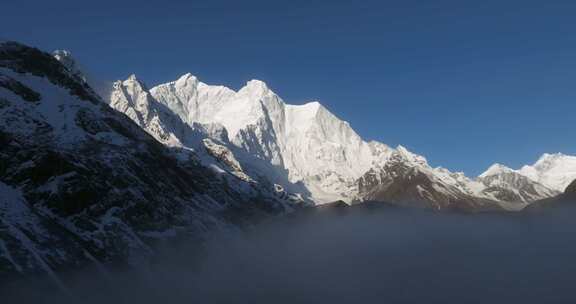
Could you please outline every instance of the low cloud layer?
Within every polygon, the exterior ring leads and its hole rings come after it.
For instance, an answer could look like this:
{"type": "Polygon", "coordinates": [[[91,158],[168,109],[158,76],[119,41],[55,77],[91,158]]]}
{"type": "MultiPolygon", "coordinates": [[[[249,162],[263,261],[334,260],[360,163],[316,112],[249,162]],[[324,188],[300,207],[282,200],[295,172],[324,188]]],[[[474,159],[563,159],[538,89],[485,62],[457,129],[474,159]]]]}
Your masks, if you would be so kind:
{"type": "Polygon", "coordinates": [[[246,235],[217,237],[200,256],[193,250],[180,250],[147,272],[111,273],[106,280],[94,272],[75,274],[69,295],[52,292],[47,285],[36,282],[11,286],[1,290],[5,297],[23,300],[23,293],[38,303],[74,303],[80,299],[86,303],[411,303],[574,303],[576,296],[572,289],[576,276],[576,208],[569,207],[540,214],[503,214],[457,215],[395,209],[384,209],[372,212],[364,210],[328,214],[316,213],[261,226],[246,235]]]}

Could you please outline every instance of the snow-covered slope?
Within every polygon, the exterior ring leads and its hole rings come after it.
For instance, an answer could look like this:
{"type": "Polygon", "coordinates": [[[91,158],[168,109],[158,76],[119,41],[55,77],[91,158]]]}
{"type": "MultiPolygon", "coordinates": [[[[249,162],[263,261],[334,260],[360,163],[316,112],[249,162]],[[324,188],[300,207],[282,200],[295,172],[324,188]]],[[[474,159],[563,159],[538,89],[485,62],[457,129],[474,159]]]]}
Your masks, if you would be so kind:
{"type": "Polygon", "coordinates": [[[562,192],[547,187],[531,179],[512,169],[500,164],[494,164],[485,172],[479,176],[478,181],[482,182],[486,188],[482,190],[482,194],[490,196],[500,201],[529,203],[558,195],[562,192]]]}
{"type": "MultiPolygon", "coordinates": [[[[255,187],[268,191],[276,192],[280,189],[292,200],[306,202],[305,198],[309,196],[308,191],[300,185],[294,184],[288,181],[287,174],[276,165],[273,157],[269,158],[266,152],[274,151],[273,146],[266,146],[276,144],[275,140],[260,142],[243,141],[244,146],[236,145],[230,142],[227,129],[218,122],[211,122],[204,119],[196,119],[201,115],[195,111],[214,113],[202,103],[209,101],[193,102],[194,109],[187,107],[180,107],[183,103],[177,100],[202,96],[209,98],[216,98],[214,92],[226,91],[219,87],[212,90],[207,86],[198,82],[193,76],[186,74],[177,81],[166,85],[165,90],[177,92],[176,88],[186,88],[181,96],[172,94],[168,97],[175,106],[171,109],[156,99],[141,81],[137,79],[135,75],[131,75],[127,80],[115,82],[109,98],[109,103],[111,107],[125,114],[159,141],[168,146],[182,148],[193,152],[205,166],[213,168],[217,171],[228,172],[255,187]],[[186,95],[188,89],[202,87],[202,93],[186,95]]],[[[247,131],[258,131],[267,130],[267,127],[239,131],[243,139],[250,138],[261,138],[247,131]]],[[[244,187],[240,183],[239,191],[244,187]]]]}
{"type": "Polygon", "coordinates": [[[154,100],[143,83],[138,80],[135,75],[131,75],[127,80],[114,82],[109,101],[111,107],[125,114],[145,130],[165,145],[172,147],[176,147],[198,145],[202,136],[202,130],[184,123],[168,109],[154,100]]]}
{"type": "Polygon", "coordinates": [[[501,199],[506,196],[516,196],[522,198],[522,201],[531,202],[544,199],[558,195],[563,192],[569,184],[576,180],[576,156],[572,156],[559,153],[555,154],[544,153],[533,165],[525,165],[520,170],[515,170],[502,165],[496,164],[492,166],[485,172],[479,176],[479,180],[483,182],[488,187],[493,190],[495,186],[507,189],[507,193],[503,193],[499,196],[501,199]]]}
{"type": "Polygon", "coordinates": [[[523,166],[518,172],[523,175],[528,177],[552,189],[563,192],[569,184],[576,179],[576,156],[572,156],[559,153],[555,154],[549,154],[547,153],[542,155],[536,163],[530,166],[523,166]]]}
{"type": "Polygon", "coordinates": [[[476,179],[469,178],[461,172],[451,172],[443,167],[431,168],[424,157],[416,155],[400,146],[386,159],[380,161],[383,165],[371,168],[359,181],[359,192],[358,196],[360,200],[394,202],[400,204],[412,203],[440,209],[469,209],[473,210],[492,209],[500,207],[509,210],[519,210],[536,201],[556,196],[561,192],[549,188],[505,166],[498,164],[493,165],[476,179]]]}
{"type": "Polygon", "coordinates": [[[570,183],[562,194],[554,197],[538,201],[531,204],[527,207],[527,211],[538,211],[546,208],[569,207],[573,207],[576,203],[576,179],[570,183]]]}
{"type": "Polygon", "coordinates": [[[388,154],[387,158],[381,161],[378,166],[372,168],[358,180],[358,199],[362,201],[380,201],[404,205],[433,208],[438,210],[451,209],[474,211],[489,210],[504,208],[509,209],[507,205],[492,198],[481,194],[484,188],[483,184],[469,179],[462,173],[454,173],[444,168],[432,168],[424,157],[413,153],[400,146],[388,154]]]}
{"type": "MultiPolygon", "coordinates": [[[[289,183],[303,183],[312,194],[312,198],[319,204],[341,199],[350,201],[353,197],[353,190],[356,180],[370,168],[382,151],[361,139],[348,123],[339,119],[318,102],[312,102],[302,105],[288,105],[263,82],[258,80],[251,80],[237,92],[221,86],[206,85],[190,74],[186,74],[176,81],[156,86],[149,91],[155,98],[189,124],[194,123],[218,123],[226,128],[230,142],[259,159],[266,160],[275,167],[277,171],[285,171],[289,183]]],[[[266,175],[271,172],[262,172],[266,175]]]]}

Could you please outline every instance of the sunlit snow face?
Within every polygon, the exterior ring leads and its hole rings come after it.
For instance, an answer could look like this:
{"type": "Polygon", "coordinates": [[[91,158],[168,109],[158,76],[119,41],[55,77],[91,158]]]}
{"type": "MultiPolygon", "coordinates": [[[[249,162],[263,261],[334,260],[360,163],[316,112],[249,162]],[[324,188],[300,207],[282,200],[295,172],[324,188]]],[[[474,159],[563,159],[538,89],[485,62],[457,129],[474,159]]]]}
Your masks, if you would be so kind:
{"type": "Polygon", "coordinates": [[[558,153],[559,154],[544,154],[533,166],[525,166],[520,169],[519,172],[549,187],[558,191],[564,191],[571,182],[576,179],[576,156],[571,156],[558,153]]]}

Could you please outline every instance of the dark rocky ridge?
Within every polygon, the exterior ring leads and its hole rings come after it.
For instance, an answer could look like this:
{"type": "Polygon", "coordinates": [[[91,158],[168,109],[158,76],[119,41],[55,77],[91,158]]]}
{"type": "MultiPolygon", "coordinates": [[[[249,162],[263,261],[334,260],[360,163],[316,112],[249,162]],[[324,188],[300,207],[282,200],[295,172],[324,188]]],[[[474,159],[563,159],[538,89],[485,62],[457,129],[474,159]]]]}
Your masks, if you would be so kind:
{"type": "Polygon", "coordinates": [[[572,198],[576,198],[576,180],[574,180],[566,189],[564,193],[565,196],[572,198]]]}

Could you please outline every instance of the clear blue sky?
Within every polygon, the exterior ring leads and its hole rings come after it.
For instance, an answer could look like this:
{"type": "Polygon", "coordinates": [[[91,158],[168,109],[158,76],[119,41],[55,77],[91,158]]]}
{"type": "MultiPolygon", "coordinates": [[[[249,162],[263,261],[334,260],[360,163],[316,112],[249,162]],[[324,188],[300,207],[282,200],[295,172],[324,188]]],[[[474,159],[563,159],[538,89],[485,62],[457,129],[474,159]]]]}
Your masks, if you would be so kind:
{"type": "Polygon", "coordinates": [[[514,167],[533,162],[543,152],[576,153],[576,1],[492,1],[399,1],[167,1],[75,1],[9,1],[3,3],[0,15],[0,37],[22,41],[47,50],[61,48],[70,49],[78,60],[96,76],[106,79],[120,79],[134,72],[149,85],[169,81],[186,72],[191,72],[206,82],[238,88],[249,79],[263,79],[290,104],[318,99],[340,117],[348,121],[365,138],[378,140],[393,146],[401,144],[427,157],[432,165],[440,165],[472,175],[478,174],[494,161],[514,167]]]}

